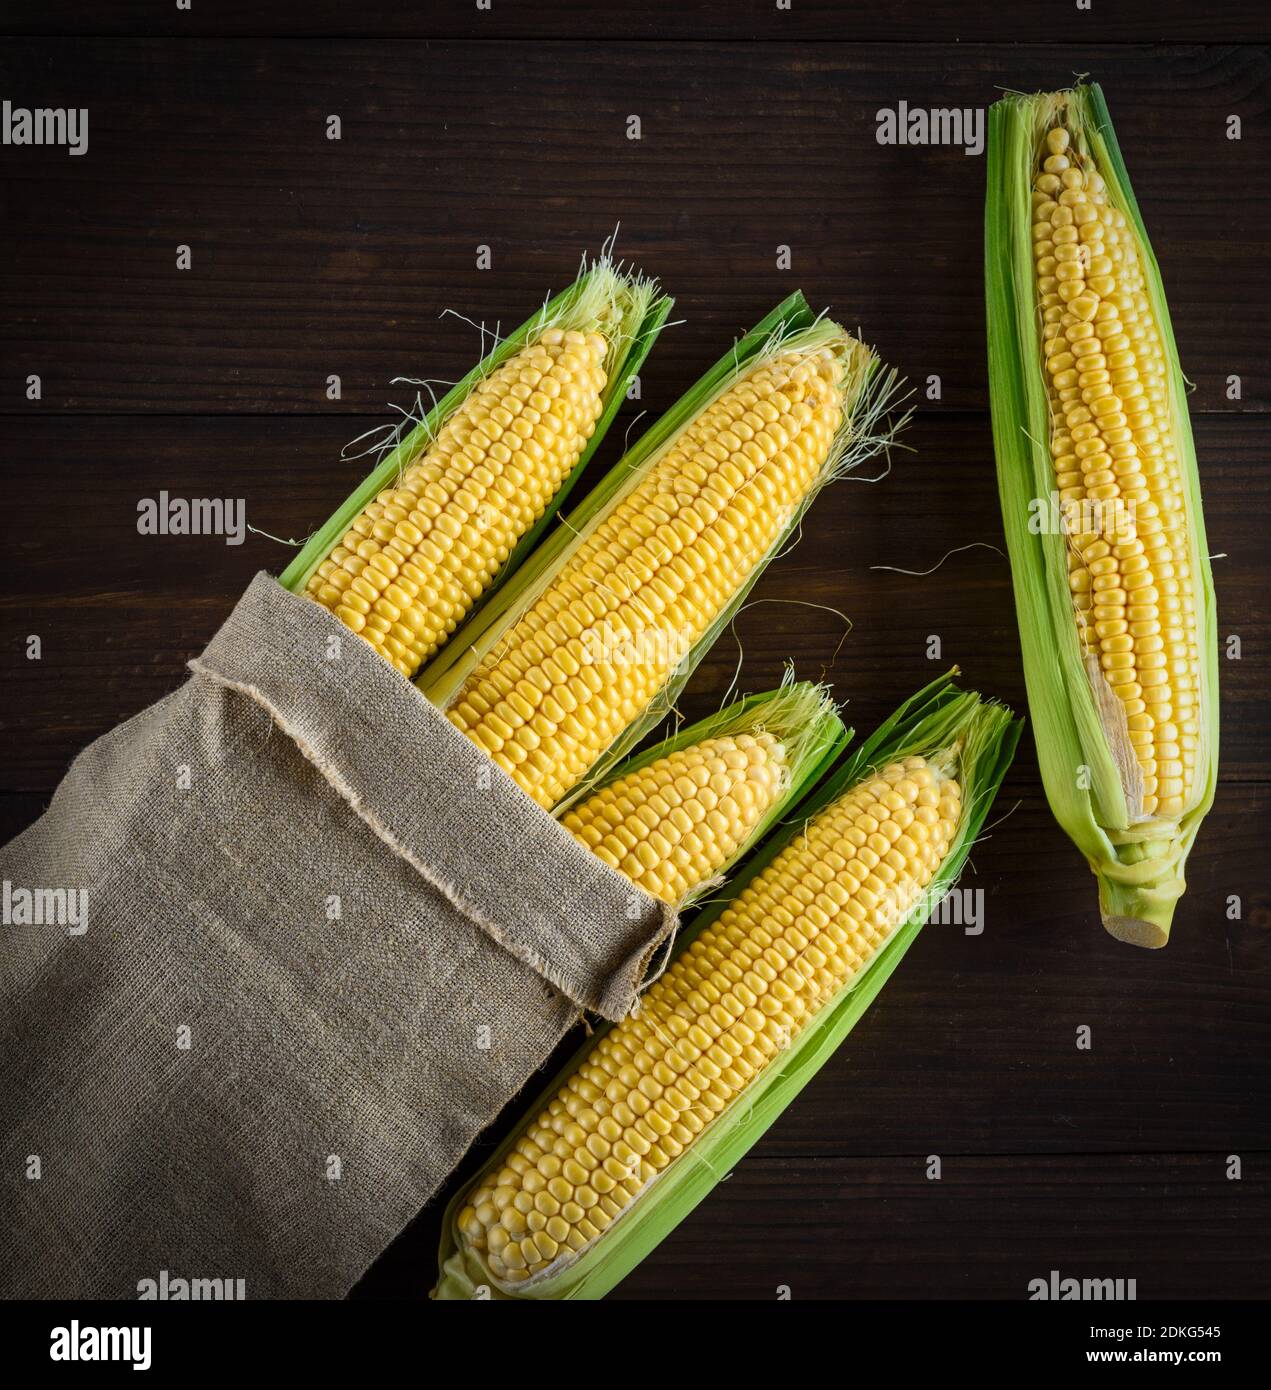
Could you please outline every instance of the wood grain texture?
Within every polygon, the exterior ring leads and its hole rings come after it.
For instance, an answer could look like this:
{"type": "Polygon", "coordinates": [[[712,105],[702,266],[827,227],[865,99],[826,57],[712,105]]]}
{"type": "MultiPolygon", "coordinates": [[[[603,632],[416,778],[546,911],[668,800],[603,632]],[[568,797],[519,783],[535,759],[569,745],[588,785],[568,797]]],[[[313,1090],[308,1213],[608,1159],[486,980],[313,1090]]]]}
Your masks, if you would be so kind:
{"type": "MultiPolygon", "coordinates": [[[[0,437],[0,465],[12,504],[0,516],[0,541],[13,559],[0,609],[7,678],[0,687],[0,718],[15,756],[4,784],[16,791],[48,791],[82,745],[175,687],[257,569],[282,569],[292,551],[259,534],[231,547],[221,537],[139,536],[137,503],[166,489],[172,496],[243,498],[248,523],[273,536],[302,538],[324,520],[366,470],[366,462],[340,461],[340,447],[378,421],[332,414],[326,417],[12,417],[0,437]],[[81,524],[61,526],[45,515],[48,498],[70,499],[81,524]],[[24,639],[41,636],[42,660],[24,660],[24,639]]],[[[899,699],[950,663],[960,663],[970,683],[1022,705],[1023,695],[1012,594],[1003,544],[987,418],[924,408],[894,454],[891,475],[875,485],[871,468],[823,493],[811,512],[800,543],[767,570],[747,608],[703,662],[680,705],[689,718],[705,714],[724,698],[744,652],[743,688],[768,689],[792,658],[801,677],[831,680],[862,732],[883,718],[899,699]],[[899,574],[878,565],[925,570],[968,542],[929,576],[899,574]]],[[[1265,461],[1271,449],[1271,418],[1212,416],[1197,419],[1211,553],[1215,553],[1223,633],[1241,637],[1242,659],[1222,662],[1224,780],[1271,779],[1266,694],[1271,633],[1265,544],[1252,519],[1271,505],[1265,461]]],[[[590,479],[616,461],[630,420],[627,406],[590,467],[590,479]]],[[[643,401],[652,412],[670,403],[674,386],[643,401]]],[[[725,346],[716,340],[697,354],[702,367],[725,346]]]]}
{"type": "Polygon", "coordinates": [[[0,225],[9,254],[0,270],[0,309],[15,325],[0,354],[0,410],[302,412],[323,408],[329,374],[342,378],[344,410],[379,410],[396,375],[454,378],[472,362],[473,338],[446,308],[493,325],[518,323],[621,223],[620,252],[663,280],[693,331],[668,331],[651,368],[657,382],[685,382],[701,360],[697,344],[727,342],[796,285],[874,338],[887,358],[918,383],[939,375],[947,409],[985,408],[981,229],[984,161],[950,147],[886,147],[876,143],[876,111],[894,105],[982,107],[1002,88],[1058,87],[1082,70],[1103,80],[1163,269],[1197,411],[1267,411],[1263,308],[1271,278],[1271,170],[1255,138],[1271,97],[1271,60],[1264,48],[1045,48],[936,45],[374,43],[13,40],[0,49],[2,88],[16,104],[75,104],[90,108],[89,154],[74,159],[60,149],[0,147],[0,174],[10,186],[0,225]],[[32,372],[43,378],[43,400],[29,405],[22,388],[32,372]],[[1247,138],[1226,139],[1228,115],[1242,115],[1247,138]],[[325,139],[327,115],[341,116],[343,139],[325,139]],[[493,269],[476,272],[477,247],[490,247],[493,269]],[[627,140],[628,115],[641,116],[642,139],[627,140]],[[190,247],[192,269],[176,270],[177,247],[190,247]],[[776,270],[779,247],[790,247],[791,271],[776,270]],[[1230,375],[1242,377],[1241,399],[1227,399],[1230,375]]]}
{"type": "MultiPolygon", "coordinates": [[[[1115,1156],[1002,1154],[985,1157],[940,1151],[942,1177],[927,1179],[929,1150],[874,1157],[794,1157],[778,1150],[780,1126],[610,1296],[611,1300],[777,1299],[785,1288],[793,1299],[1026,1299],[1029,1281],[1057,1269],[1062,1276],[1134,1279],[1138,1300],[1271,1297],[1271,1262],[1248,1235],[1271,1222],[1271,1185],[1264,1174],[1227,1181],[1223,1154],[1120,1154],[1115,1156]]],[[[436,1223],[432,1211],[422,1215],[360,1285],[357,1297],[393,1296],[420,1285],[414,1252],[435,1245],[436,1223]]]]}
{"type": "MultiPolygon", "coordinates": [[[[972,937],[952,926],[929,925],[861,1023],[801,1096],[688,1221],[623,1284],[617,1297],[770,1298],[784,1282],[800,1297],[1023,1297],[1027,1279],[1050,1271],[1140,1279],[1140,1298],[1266,1297],[1271,1291],[1271,1263],[1264,1240],[1271,1194],[1271,1015],[1271,903],[1255,861],[1269,806],[1267,788],[1224,785],[1206,827],[1169,948],[1149,956],[1111,940],[1099,925],[1092,882],[1044,807],[1026,751],[1009,776],[994,813],[1006,817],[976,848],[963,885],[984,888],[984,932],[972,937]],[[1239,923],[1225,920],[1226,894],[1250,887],[1239,923]],[[927,1157],[942,1160],[942,1181],[925,1178],[927,1157]],[[1226,1177],[1228,1155],[1241,1157],[1241,1181],[1226,1177]],[[1076,1029],[1090,1027],[1093,1047],[1078,1051],[1076,1029]]],[[[445,1202],[468,1180],[573,1050],[573,1037],[469,1156],[448,1187],[365,1279],[360,1296],[375,1297],[428,1285],[445,1202]]]]}
{"type": "Polygon", "coordinates": [[[893,0],[881,6],[844,5],[840,0],[668,0],[634,0],[618,7],[595,0],[456,0],[419,0],[409,5],[380,0],[351,6],[341,0],[218,0],[214,5],[197,2],[184,11],[143,0],[98,0],[89,11],[75,0],[39,0],[39,4],[5,5],[0,16],[0,34],[194,37],[242,36],[503,39],[677,39],[844,41],[998,41],[1058,43],[1262,42],[1266,32],[1247,0],[1210,0],[1201,6],[1190,0],[1095,0],[1085,11],[1049,0],[1014,0],[1007,10],[993,0],[964,0],[953,6],[938,0],[893,0]]]}
{"type": "Polygon", "coordinates": [[[781,1284],[797,1298],[1025,1298],[1029,1281],[1057,1269],[1066,1276],[1135,1279],[1138,1299],[1205,1298],[1237,1279],[1245,1298],[1271,1295],[1271,1262],[1247,1245],[1244,1230],[1271,1220],[1271,1186],[1263,1179],[1228,1183],[1222,1155],[1127,1155],[1109,1159],[1077,1157],[946,1159],[939,1182],[925,1178],[926,1156],[859,1160],[794,1160],[756,1156],[753,1172],[738,1171],[713,1195],[722,1209],[706,1229],[693,1216],[657,1253],[660,1267],[646,1263],[619,1288],[619,1297],[663,1298],[718,1283],[721,1295],[774,1299],[781,1284]],[[775,1210],[781,1213],[785,1238],[777,1248],[765,1237],[775,1210]]]}
{"type": "MultiPolygon", "coordinates": [[[[1078,70],[1102,79],[1165,275],[1192,396],[1223,637],[1240,637],[1241,659],[1222,661],[1222,774],[1168,949],[1148,954],[1114,943],[1098,925],[1092,879],[1044,806],[1028,733],[963,884],[984,889],[984,932],[930,926],[844,1047],[730,1178],[616,1293],[631,1298],[835,1297],[1016,1298],[1048,1271],[1139,1280],[1139,1298],[1271,1295],[1271,881],[1264,844],[1271,805],[1271,565],[1265,540],[1271,419],[1264,326],[1271,282],[1271,172],[1258,144],[1271,95],[1271,61],[1252,5],[1115,5],[1057,18],[1054,4],[999,5],[912,0],[868,12],[825,3],[599,7],[591,3],[475,6],[196,5],[188,15],[129,0],[80,9],[56,0],[0,19],[10,38],[0,49],[0,89],[15,103],[89,105],[90,155],[0,147],[0,232],[10,253],[0,267],[0,543],[9,559],[0,606],[0,838],[33,822],[77,750],[175,687],[257,569],[280,570],[292,552],[275,540],[139,536],[137,502],[158,495],[242,498],[258,531],[299,539],[321,523],[366,469],[339,449],[409,397],[394,375],[452,379],[472,365],[480,339],[445,310],[515,324],[621,221],[621,247],[678,297],[676,315],[590,471],[598,477],[643,409],[655,416],[743,330],[796,285],[864,332],[920,389],[917,416],[884,481],[844,481],[817,500],[799,545],[774,565],[680,701],[686,718],[707,714],[731,691],[769,688],[791,660],[800,676],[830,680],[862,733],[953,661],[969,684],[1023,708],[1023,687],[985,406],[981,234],[984,162],[953,149],[886,149],[874,141],[874,112],[894,103],[983,106],[999,86],[1055,86],[1078,70]],[[174,270],[177,244],[192,246],[194,270],[174,270]],[[1245,140],[1226,140],[1227,115],[1244,118],[1245,140]],[[340,143],[322,137],[329,113],[344,121],[340,143]],[[23,399],[30,372],[42,376],[42,401],[23,399]],[[1226,1180],[1226,1155],[1242,1156],[1243,1180],[1226,1180]],[[493,270],[475,270],[477,245],[492,247],[493,270]],[[630,113],[642,115],[642,141],[624,138],[630,113]],[[774,268],[778,245],[791,246],[793,270],[774,268]],[[942,1180],[925,1178],[927,1155],[942,1156],[942,1180]],[[341,375],[342,399],[325,400],[328,374],[341,375]]],[[[420,1296],[432,1282],[441,1202],[422,1214],[362,1282],[360,1297],[420,1296]]],[[[455,1177],[471,1175],[518,1108],[513,1106],[455,1177]]]]}

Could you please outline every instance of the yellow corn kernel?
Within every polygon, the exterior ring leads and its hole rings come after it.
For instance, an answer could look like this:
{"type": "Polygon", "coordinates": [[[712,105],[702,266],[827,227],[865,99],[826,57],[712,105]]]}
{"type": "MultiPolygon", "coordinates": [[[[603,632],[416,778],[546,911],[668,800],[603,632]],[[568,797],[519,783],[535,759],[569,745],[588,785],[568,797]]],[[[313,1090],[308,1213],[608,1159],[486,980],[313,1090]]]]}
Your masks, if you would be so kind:
{"type": "Polygon", "coordinates": [[[521,349],[483,380],[445,421],[432,444],[405,469],[395,486],[385,488],[352,524],[340,545],[318,567],[304,591],[366,640],[408,677],[436,652],[494,580],[519,541],[544,512],[577,463],[601,413],[608,343],[602,334],[552,328],[521,349]]]}
{"type": "Polygon", "coordinates": [[[784,791],[789,771],[785,746],[772,733],[766,731],[713,737],[668,755],[601,788],[562,816],[562,824],[586,847],[650,895],[676,905],[731,861],[784,791]]]}
{"type": "Polygon", "coordinates": [[[517,1136],[505,1167],[481,1180],[456,1221],[459,1237],[484,1257],[495,1278],[512,1284],[572,1261],[638,1200],[640,1194],[781,1052],[853,979],[909,914],[945,859],[961,817],[961,786],[937,764],[915,755],[889,765],[829,805],[702,931],[643,995],[640,1011],[599,1037],[550,1103],[517,1136]],[[521,1158],[523,1171],[509,1179],[520,1194],[546,1180],[548,1155],[560,1206],[546,1239],[507,1241],[506,1209],[500,1216],[497,1186],[507,1178],[512,1158],[521,1158]],[[876,881],[862,842],[878,835],[900,859],[891,881],[873,890],[858,885],[876,881]]]}
{"type": "Polygon", "coordinates": [[[831,348],[779,350],[745,372],[691,422],[634,489],[603,516],[538,598],[470,674],[447,711],[454,725],[476,741],[538,804],[549,809],[567,794],[664,687],[674,670],[769,552],[790,519],[820,480],[842,418],[842,361],[831,348]]]}
{"type": "MultiPolygon", "coordinates": [[[[1034,192],[1050,194],[1056,157],[1081,174],[1078,209],[1081,237],[1076,261],[1083,289],[1064,303],[1056,335],[1071,351],[1046,353],[1045,370],[1054,429],[1074,441],[1071,456],[1051,448],[1064,503],[1084,519],[1081,527],[1069,528],[1070,576],[1078,626],[1092,680],[1104,680],[1131,720],[1131,746],[1142,776],[1141,816],[1179,816],[1197,791],[1199,727],[1195,719],[1178,724],[1178,710],[1196,710],[1202,674],[1196,634],[1196,588],[1190,568],[1182,470],[1169,420],[1166,357],[1135,238],[1122,213],[1110,204],[1103,181],[1061,125],[1048,131],[1037,154],[1034,192]]],[[[1072,209],[1038,204],[1033,221],[1047,220],[1055,235],[1073,223],[1072,209]]],[[[1042,240],[1034,242],[1038,289],[1042,280],[1042,240]]]]}

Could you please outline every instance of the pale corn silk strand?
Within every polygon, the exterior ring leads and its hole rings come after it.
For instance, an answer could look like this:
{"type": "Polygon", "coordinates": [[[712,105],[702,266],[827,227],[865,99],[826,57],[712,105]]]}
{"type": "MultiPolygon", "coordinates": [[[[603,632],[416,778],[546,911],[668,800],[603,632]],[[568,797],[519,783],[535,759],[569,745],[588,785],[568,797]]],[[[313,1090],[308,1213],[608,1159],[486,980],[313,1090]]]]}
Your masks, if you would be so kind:
{"type": "Polygon", "coordinates": [[[871,571],[888,571],[915,577],[926,577],[936,572],[954,555],[971,549],[982,548],[991,550],[1000,555],[1006,554],[999,547],[987,542],[975,541],[949,549],[929,568],[921,570],[913,570],[896,566],[884,565],[873,565],[869,567],[871,571]]]}
{"type": "Polygon", "coordinates": [[[470,676],[447,712],[454,723],[483,747],[539,804],[549,808],[564,797],[651,703],[674,670],[777,542],[802,501],[817,483],[843,419],[840,385],[844,363],[829,347],[801,353],[776,351],[745,371],[681,432],[649,471],[583,538],[574,555],[470,676]],[[608,659],[614,643],[637,646],[635,661],[608,659]]]}
{"type": "Polygon", "coordinates": [[[1106,185],[1060,102],[1040,127],[1033,181],[1033,253],[1051,431],[1049,447],[1060,502],[1078,521],[1066,528],[1070,587],[1087,669],[1134,820],[1181,816],[1202,795],[1200,681],[1195,578],[1190,565],[1185,485],[1172,422],[1166,358],[1134,229],[1109,200],[1106,185]]]}
{"type": "Polygon", "coordinates": [[[499,1165],[478,1180],[457,1220],[459,1238],[484,1259],[496,1280],[508,1288],[527,1288],[564,1270],[606,1232],[679,1157],[692,1158],[694,1139],[731,1106],[746,1103],[748,1087],[856,976],[913,910],[946,856],[966,813],[957,774],[957,748],[930,758],[914,755],[886,764],[824,810],[677,956],[657,983],[642,995],[638,1011],[599,1038],[543,1111],[523,1130],[499,1165]]]}
{"type": "Polygon", "coordinates": [[[844,621],[844,629],[830,658],[823,671],[832,669],[844,642],[854,626],[852,620],[841,610],[829,605],[802,600],[771,598],[750,600],[739,609],[728,626],[738,649],[738,655],[733,674],[726,691],[723,703],[728,701],[737,687],[744,659],[744,646],[736,628],[736,623],[747,611],[764,604],[775,604],[805,607],[830,613],[844,621]]]}
{"type": "MultiPolygon", "coordinates": [[[[378,459],[382,459],[402,442],[406,426],[428,431],[428,422],[421,395],[417,392],[413,411],[389,401],[388,408],[401,416],[401,420],[385,422],[372,427],[342,446],[340,452],[340,461],[350,461],[374,455],[378,459]],[[365,447],[356,448],[365,442],[365,447]]],[[[433,387],[437,385],[452,387],[457,383],[440,379],[398,377],[391,380],[392,385],[405,384],[423,388],[428,391],[435,408],[438,402],[433,387]]],[[[249,523],[247,529],[252,533],[293,549],[299,549],[309,543],[310,535],[300,538],[279,536],[249,523]]],[[[397,471],[399,481],[407,466],[404,462],[397,471]]],[[[431,433],[424,447],[431,443],[431,433]]]]}

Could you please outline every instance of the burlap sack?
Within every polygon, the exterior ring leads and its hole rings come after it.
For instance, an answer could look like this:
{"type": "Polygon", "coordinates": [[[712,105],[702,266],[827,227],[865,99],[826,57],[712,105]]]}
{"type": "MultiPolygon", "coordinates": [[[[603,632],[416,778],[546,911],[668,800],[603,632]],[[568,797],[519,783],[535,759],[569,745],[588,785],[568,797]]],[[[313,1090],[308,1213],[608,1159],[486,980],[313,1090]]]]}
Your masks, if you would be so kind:
{"type": "MultiPolygon", "coordinates": [[[[670,913],[584,851],[381,659],[322,610],[259,575],[177,692],[90,746],[73,764],[42,819],[0,852],[8,915],[0,958],[3,1213],[0,1217],[0,1291],[9,1296],[135,1297],[147,1279],[243,1279],[245,1296],[341,1296],[427,1201],[476,1136],[547,1056],[582,1009],[621,1017],[673,921],[670,913]],[[59,923],[21,921],[37,890],[64,890],[66,914],[59,923]],[[87,890],[86,931],[76,919],[79,890],[87,890]]],[[[43,897],[39,910],[57,915],[58,898],[43,897]]]]}

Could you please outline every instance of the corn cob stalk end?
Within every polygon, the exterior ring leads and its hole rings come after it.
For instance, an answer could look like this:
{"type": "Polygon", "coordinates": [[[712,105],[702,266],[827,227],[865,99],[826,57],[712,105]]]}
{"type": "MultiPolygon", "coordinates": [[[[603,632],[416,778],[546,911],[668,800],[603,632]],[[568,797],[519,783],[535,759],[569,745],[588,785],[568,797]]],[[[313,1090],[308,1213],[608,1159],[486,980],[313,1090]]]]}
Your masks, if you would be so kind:
{"type": "Polygon", "coordinates": [[[1104,928],[1119,941],[1155,950],[1167,944],[1175,908],[1186,887],[1182,868],[1199,823],[1194,821],[1189,834],[1170,822],[1158,821],[1108,836],[1116,856],[1091,865],[1099,884],[1100,907],[1104,928]]]}

